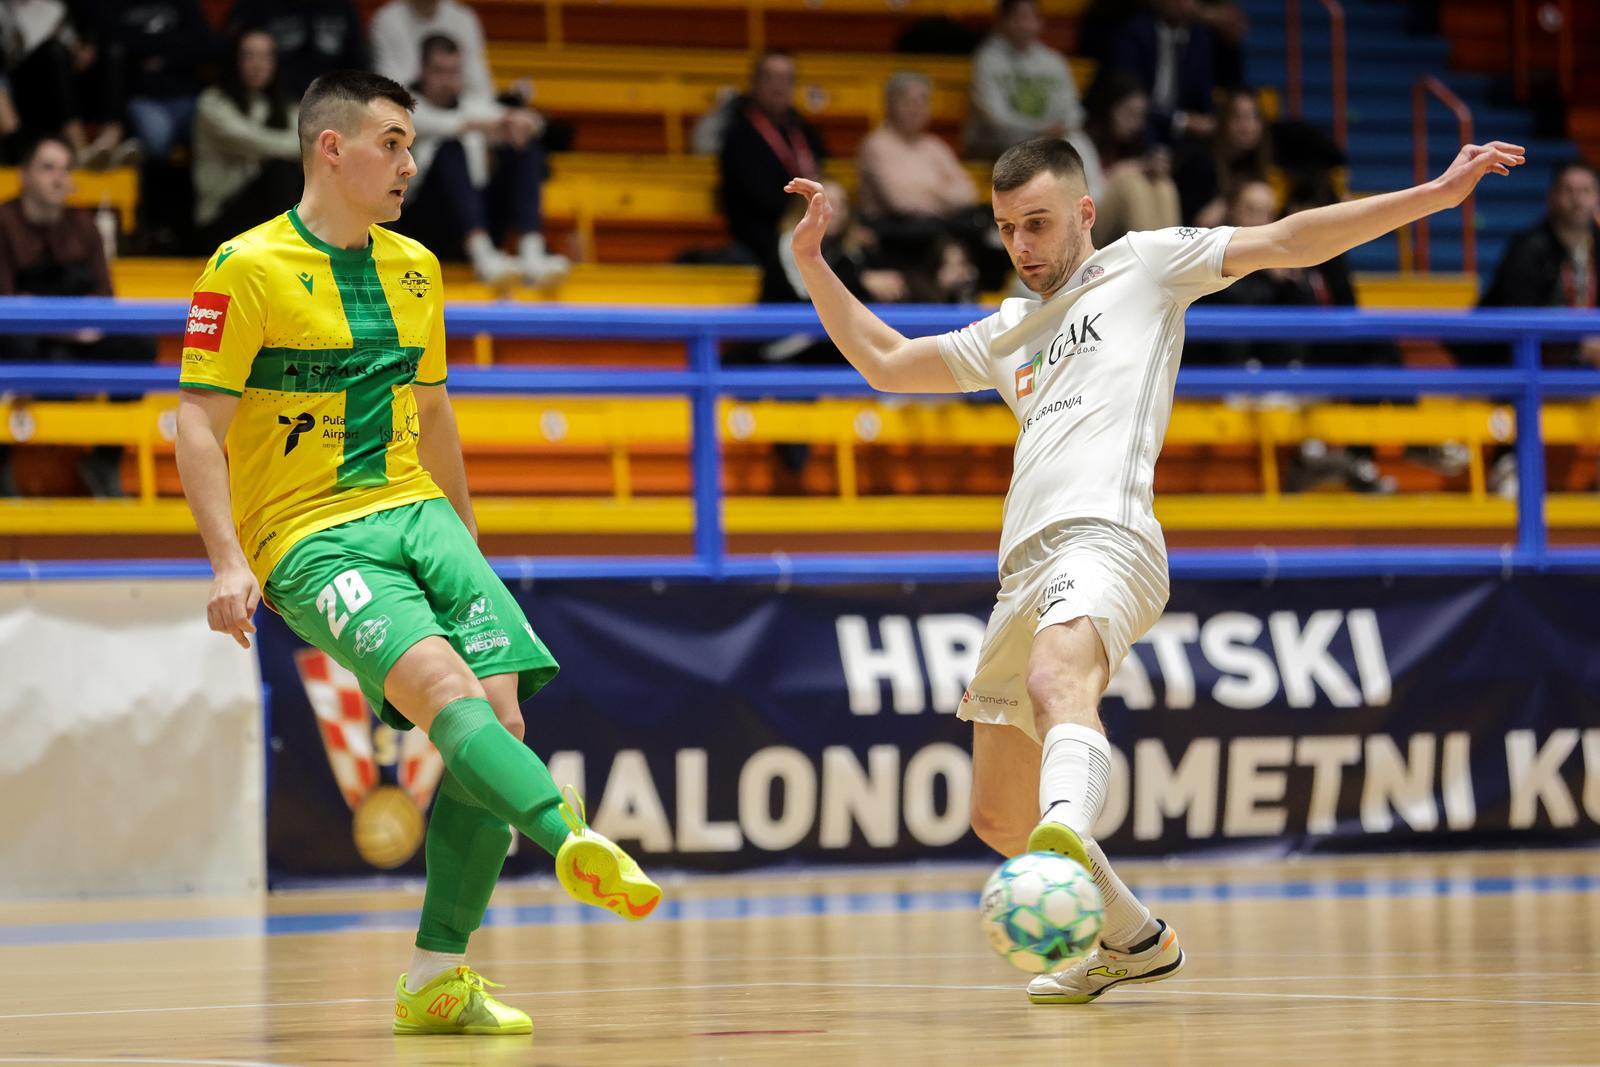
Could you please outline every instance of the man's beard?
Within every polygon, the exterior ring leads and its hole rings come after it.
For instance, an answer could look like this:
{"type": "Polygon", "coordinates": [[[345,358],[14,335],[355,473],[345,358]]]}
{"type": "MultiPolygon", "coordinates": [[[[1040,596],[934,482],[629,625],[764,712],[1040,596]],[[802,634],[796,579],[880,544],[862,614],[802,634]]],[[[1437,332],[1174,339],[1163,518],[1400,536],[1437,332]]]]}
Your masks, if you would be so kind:
{"type": "Polygon", "coordinates": [[[1041,279],[1030,279],[1019,272],[1023,285],[1031,291],[1045,297],[1061,289],[1083,258],[1083,242],[1080,237],[1068,250],[1066,257],[1058,270],[1041,279]]]}

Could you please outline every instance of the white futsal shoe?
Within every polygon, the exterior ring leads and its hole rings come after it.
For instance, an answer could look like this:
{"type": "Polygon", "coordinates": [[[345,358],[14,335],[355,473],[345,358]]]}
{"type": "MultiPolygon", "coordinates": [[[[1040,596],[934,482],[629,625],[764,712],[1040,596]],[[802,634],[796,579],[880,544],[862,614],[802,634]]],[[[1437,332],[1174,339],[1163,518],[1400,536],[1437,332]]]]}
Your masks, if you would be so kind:
{"type": "Polygon", "coordinates": [[[1119,985],[1160,981],[1178,972],[1186,960],[1174,930],[1159,919],[1159,931],[1152,946],[1140,953],[1120,953],[1100,945],[1061,972],[1040,975],[1030,981],[1027,992],[1031,1002],[1043,1004],[1078,1004],[1090,1002],[1108,990],[1119,985]]]}

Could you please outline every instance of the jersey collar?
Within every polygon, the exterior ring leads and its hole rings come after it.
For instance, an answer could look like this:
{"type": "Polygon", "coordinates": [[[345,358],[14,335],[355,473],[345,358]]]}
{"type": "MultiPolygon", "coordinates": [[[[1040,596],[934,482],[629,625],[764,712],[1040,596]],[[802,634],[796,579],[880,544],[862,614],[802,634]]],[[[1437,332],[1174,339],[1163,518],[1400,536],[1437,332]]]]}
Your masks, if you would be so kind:
{"type": "Polygon", "coordinates": [[[308,229],[299,215],[298,203],[287,212],[289,221],[297,233],[308,245],[330,257],[330,261],[352,265],[363,263],[371,258],[372,243],[370,237],[367,244],[359,249],[346,249],[333,246],[317,237],[308,229]]]}

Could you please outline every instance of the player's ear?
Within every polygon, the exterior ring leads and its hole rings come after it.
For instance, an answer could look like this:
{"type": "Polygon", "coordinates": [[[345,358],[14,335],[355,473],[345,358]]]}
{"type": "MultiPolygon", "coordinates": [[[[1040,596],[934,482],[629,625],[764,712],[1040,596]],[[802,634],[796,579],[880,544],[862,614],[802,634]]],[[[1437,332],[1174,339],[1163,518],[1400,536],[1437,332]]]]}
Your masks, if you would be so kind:
{"type": "Polygon", "coordinates": [[[325,129],[318,135],[317,144],[317,154],[332,162],[339,158],[342,147],[342,138],[339,132],[333,129],[325,129]]]}
{"type": "Polygon", "coordinates": [[[1085,230],[1092,229],[1097,217],[1095,204],[1091,196],[1085,194],[1080,199],[1079,204],[1080,222],[1085,230]]]}

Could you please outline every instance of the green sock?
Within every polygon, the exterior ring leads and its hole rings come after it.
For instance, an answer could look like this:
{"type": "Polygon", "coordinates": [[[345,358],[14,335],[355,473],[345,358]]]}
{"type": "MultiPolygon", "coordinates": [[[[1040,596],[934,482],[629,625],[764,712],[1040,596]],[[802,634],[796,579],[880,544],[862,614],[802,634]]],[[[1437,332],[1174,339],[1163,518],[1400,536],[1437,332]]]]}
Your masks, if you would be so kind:
{"type": "Polygon", "coordinates": [[[441,755],[447,769],[468,794],[492,814],[524,834],[553,856],[565,841],[570,830],[558,810],[562,797],[542,760],[499,723],[487,699],[465,698],[451,702],[439,711],[428,733],[441,755]]]}
{"type": "Polygon", "coordinates": [[[470,935],[480,926],[512,840],[509,826],[480,805],[448,772],[442,779],[429,817],[425,847],[427,879],[416,946],[431,952],[465,953],[470,935]]]}

